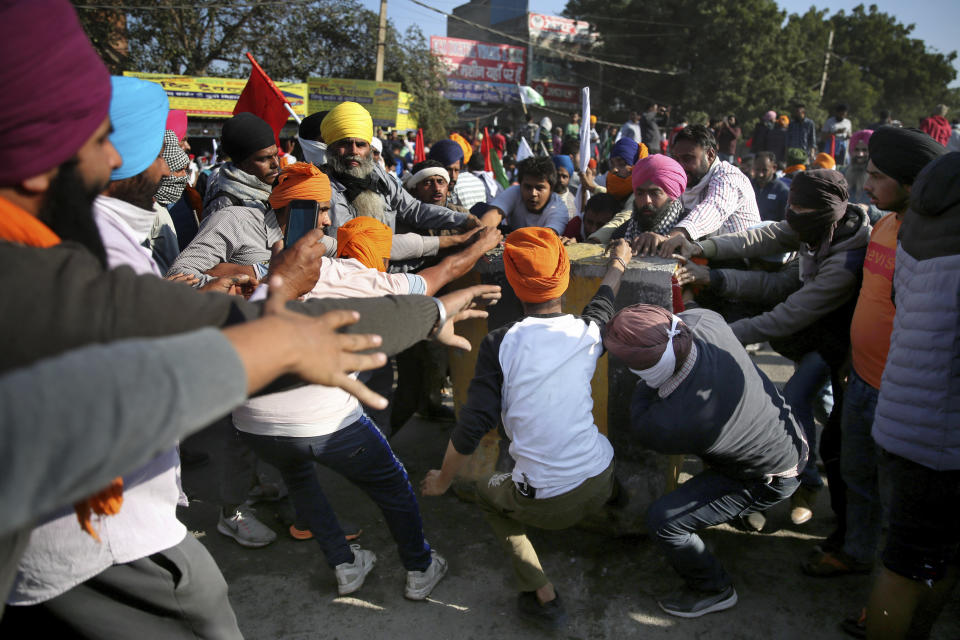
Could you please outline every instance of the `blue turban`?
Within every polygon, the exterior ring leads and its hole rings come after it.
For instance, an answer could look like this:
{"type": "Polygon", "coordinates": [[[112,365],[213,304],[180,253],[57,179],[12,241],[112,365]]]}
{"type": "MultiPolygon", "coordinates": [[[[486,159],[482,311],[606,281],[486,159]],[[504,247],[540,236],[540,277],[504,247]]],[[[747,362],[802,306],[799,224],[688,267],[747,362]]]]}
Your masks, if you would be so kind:
{"type": "Polygon", "coordinates": [[[448,139],[444,139],[436,142],[431,146],[428,159],[440,162],[445,168],[454,165],[463,160],[463,149],[456,141],[448,139]]]}
{"type": "Polygon", "coordinates": [[[572,176],[575,172],[573,161],[569,155],[554,155],[552,158],[554,164],[557,169],[564,168],[572,176]]]}
{"type": "Polygon", "coordinates": [[[639,145],[634,139],[623,137],[613,145],[610,154],[610,159],[618,157],[624,160],[628,165],[633,166],[638,161],[639,155],[639,145]]]}
{"type": "Polygon", "coordinates": [[[160,84],[136,78],[115,76],[111,78],[112,92],[109,114],[114,131],[108,136],[122,159],[122,165],[111,173],[111,180],[116,181],[136,176],[149,167],[161,153],[168,114],[168,101],[166,93],[160,84]]]}

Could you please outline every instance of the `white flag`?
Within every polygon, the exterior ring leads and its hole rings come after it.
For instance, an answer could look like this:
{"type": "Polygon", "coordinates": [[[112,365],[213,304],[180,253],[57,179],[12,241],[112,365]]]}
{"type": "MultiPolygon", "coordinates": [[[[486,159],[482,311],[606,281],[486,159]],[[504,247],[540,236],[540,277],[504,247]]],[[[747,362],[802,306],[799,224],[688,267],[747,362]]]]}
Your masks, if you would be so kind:
{"type": "Polygon", "coordinates": [[[520,98],[524,105],[530,105],[545,106],[545,101],[542,95],[537,92],[536,90],[529,86],[522,86],[518,84],[520,98]]]}
{"type": "Polygon", "coordinates": [[[517,153],[516,160],[518,163],[527,158],[535,156],[534,155],[526,139],[521,137],[517,153]]]}
{"type": "Polygon", "coordinates": [[[590,133],[591,129],[590,118],[590,91],[589,87],[584,87],[581,92],[582,106],[582,113],[580,127],[580,148],[579,169],[582,173],[586,170],[591,154],[591,150],[590,133]]]}

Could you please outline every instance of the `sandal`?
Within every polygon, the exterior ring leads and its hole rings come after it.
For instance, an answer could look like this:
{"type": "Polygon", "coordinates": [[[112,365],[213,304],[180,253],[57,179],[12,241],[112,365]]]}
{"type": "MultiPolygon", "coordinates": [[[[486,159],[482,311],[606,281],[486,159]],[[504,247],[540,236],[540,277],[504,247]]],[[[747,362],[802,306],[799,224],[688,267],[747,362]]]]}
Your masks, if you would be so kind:
{"type": "Polygon", "coordinates": [[[803,573],[813,577],[830,577],[855,574],[869,574],[873,568],[872,564],[857,561],[843,551],[825,551],[817,554],[801,565],[803,573]]]}
{"type": "Polygon", "coordinates": [[[849,635],[859,638],[866,638],[866,627],[865,623],[866,615],[866,609],[865,607],[860,610],[859,614],[844,619],[840,624],[840,628],[849,635]]]}

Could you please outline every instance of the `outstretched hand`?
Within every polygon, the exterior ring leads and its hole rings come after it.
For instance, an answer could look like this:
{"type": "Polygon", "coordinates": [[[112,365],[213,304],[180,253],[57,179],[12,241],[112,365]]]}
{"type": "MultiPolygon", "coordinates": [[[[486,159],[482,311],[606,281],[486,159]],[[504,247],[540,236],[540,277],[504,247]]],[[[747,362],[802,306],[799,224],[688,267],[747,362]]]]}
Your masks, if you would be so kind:
{"type": "Polygon", "coordinates": [[[687,239],[683,233],[677,233],[679,234],[669,237],[660,244],[658,253],[660,257],[669,258],[675,254],[679,254],[686,258],[700,255],[701,251],[699,246],[687,239]]]}
{"type": "Polygon", "coordinates": [[[494,305],[501,297],[501,288],[496,285],[476,285],[452,292],[439,298],[446,311],[447,321],[435,337],[438,342],[466,351],[471,351],[471,346],[468,340],[454,333],[454,327],[455,323],[466,319],[487,317],[488,313],[478,307],[494,305]]]}

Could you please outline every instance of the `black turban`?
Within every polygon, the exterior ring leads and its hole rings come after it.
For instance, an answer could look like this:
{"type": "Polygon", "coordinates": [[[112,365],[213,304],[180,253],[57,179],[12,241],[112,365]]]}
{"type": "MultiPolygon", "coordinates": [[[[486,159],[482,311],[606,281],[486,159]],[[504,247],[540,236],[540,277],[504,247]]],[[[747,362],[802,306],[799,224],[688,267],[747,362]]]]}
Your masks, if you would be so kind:
{"type": "Polygon", "coordinates": [[[300,123],[298,133],[301,138],[307,140],[324,142],[321,133],[321,124],[324,118],[330,111],[322,111],[310,115],[304,118],[300,123]]]}
{"type": "Polygon", "coordinates": [[[260,150],[277,144],[274,130],[262,119],[251,113],[243,112],[234,116],[223,125],[221,137],[224,150],[235,164],[241,162],[260,150]]]}
{"type": "Polygon", "coordinates": [[[787,212],[786,220],[791,228],[798,232],[801,240],[812,246],[816,246],[832,237],[832,231],[838,221],[842,219],[846,212],[848,196],[847,181],[841,173],[834,170],[821,169],[798,173],[791,181],[789,199],[790,207],[787,212]],[[815,209],[806,213],[797,213],[792,209],[796,207],[815,209]]]}
{"type": "Polygon", "coordinates": [[[934,160],[919,173],[910,193],[910,206],[905,215],[901,231],[901,247],[917,260],[923,260],[960,254],[960,152],[952,152],[934,160]]]}
{"type": "Polygon", "coordinates": [[[903,185],[912,185],[917,175],[930,161],[946,152],[945,147],[919,129],[883,126],[873,132],[869,142],[869,156],[875,167],[885,174],[903,185]]]}

